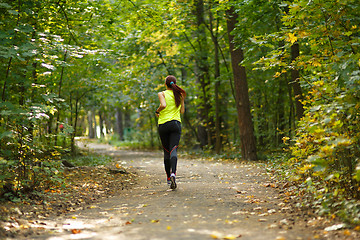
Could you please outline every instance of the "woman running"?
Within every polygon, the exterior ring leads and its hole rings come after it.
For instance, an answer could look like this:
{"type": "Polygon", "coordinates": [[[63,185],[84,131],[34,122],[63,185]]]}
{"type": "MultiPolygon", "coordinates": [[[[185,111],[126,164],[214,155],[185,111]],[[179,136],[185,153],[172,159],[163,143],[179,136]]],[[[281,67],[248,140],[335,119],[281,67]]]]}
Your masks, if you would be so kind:
{"type": "Polygon", "coordinates": [[[160,101],[160,105],[156,111],[156,115],[158,118],[158,130],[164,151],[164,161],[165,169],[167,177],[167,182],[170,186],[171,190],[177,188],[175,178],[176,178],[177,156],[177,148],[180,140],[181,132],[181,121],[180,112],[182,115],[185,111],[185,106],[184,101],[186,94],[186,92],[176,84],[176,79],[173,75],[166,76],[165,82],[166,90],[158,93],[158,96],[160,101]]]}

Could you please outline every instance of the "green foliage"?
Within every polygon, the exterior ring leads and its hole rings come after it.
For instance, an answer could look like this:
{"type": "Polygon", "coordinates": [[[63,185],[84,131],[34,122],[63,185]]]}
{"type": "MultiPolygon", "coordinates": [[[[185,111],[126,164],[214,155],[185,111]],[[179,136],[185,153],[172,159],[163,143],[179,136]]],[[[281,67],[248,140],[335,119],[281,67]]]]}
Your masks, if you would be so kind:
{"type": "MultiPolygon", "coordinates": [[[[107,0],[91,1],[73,0],[69,1],[29,0],[20,1],[4,0],[0,4],[0,87],[0,166],[3,173],[0,177],[0,191],[2,195],[9,193],[15,195],[57,182],[60,155],[75,149],[75,137],[99,130],[94,127],[106,124],[108,140],[114,145],[153,148],[159,147],[154,111],[159,104],[156,92],[164,90],[164,77],[169,74],[177,76],[179,83],[188,93],[183,124],[182,144],[190,148],[199,146],[201,131],[206,129],[202,137],[209,143],[203,150],[209,154],[213,153],[217,116],[220,124],[223,157],[238,159],[239,133],[231,79],[231,64],[229,59],[226,17],[227,10],[232,6],[239,15],[238,24],[234,32],[236,45],[243,49],[245,58],[242,64],[246,67],[256,139],[261,150],[265,152],[283,145],[282,140],[291,139],[291,158],[286,162],[290,166],[289,177],[309,190],[314,197],[314,201],[324,213],[334,212],[352,222],[358,222],[357,213],[354,208],[358,206],[360,174],[359,151],[359,93],[360,88],[359,17],[360,7],[356,0],[343,0],[309,1],[305,0],[283,1],[252,0],[244,1],[205,1],[203,6],[197,5],[198,1],[152,1],[148,0],[116,1],[107,0]],[[295,121],[295,96],[291,87],[291,74],[296,69],[300,74],[300,83],[304,96],[305,116],[299,121],[295,121]],[[121,127],[114,124],[117,112],[123,115],[123,132],[117,137],[121,127]],[[300,44],[300,56],[292,60],[291,46],[300,44]],[[220,110],[216,108],[216,95],[219,99],[220,110]],[[219,57],[215,59],[216,49],[219,57]]],[[[100,157],[85,157],[74,161],[75,164],[106,164],[107,160],[100,157]]]]}
{"type": "Polygon", "coordinates": [[[285,163],[291,167],[293,175],[290,179],[296,182],[308,191],[313,196],[311,204],[324,214],[335,214],[353,224],[359,224],[360,214],[359,208],[360,204],[359,159],[359,133],[360,129],[359,120],[359,92],[360,82],[358,77],[360,65],[358,60],[360,56],[358,44],[359,36],[358,16],[359,6],[353,1],[299,1],[288,2],[289,12],[282,18],[285,26],[279,35],[279,39],[286,41],[286,47],[298,42],[301,50],[300,56],[291,63],[287,64],[289,53],[285,48],[276,48],[265,58],[261,59],[266,69],[276,66],[282,69],[277,75],[283,75],[293,68],[299,69],[301,73],[300,83],[306,92],[303,104],[306,110],[305,115],[298,124],[296,132],[296,137],[291,140],[293,144],[289,147],[292,157],[285,163]]]}

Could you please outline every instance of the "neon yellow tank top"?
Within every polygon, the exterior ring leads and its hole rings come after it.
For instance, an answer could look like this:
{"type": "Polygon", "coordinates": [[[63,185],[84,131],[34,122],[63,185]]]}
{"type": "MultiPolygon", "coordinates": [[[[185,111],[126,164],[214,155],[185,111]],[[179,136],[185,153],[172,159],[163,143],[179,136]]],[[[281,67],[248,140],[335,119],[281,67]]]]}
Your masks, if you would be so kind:
{"type": "Polygon", "coordinates": [[[177,120],[180,122],[181,122],[180,111],[181,107],[181,103],[177,108],[175,102],[175,98],[172,90],[163,91],[164,95],[165,95],[166,107],[159,113],[158,124],[163,124],[169,121],[176,120],[177,120]]]}

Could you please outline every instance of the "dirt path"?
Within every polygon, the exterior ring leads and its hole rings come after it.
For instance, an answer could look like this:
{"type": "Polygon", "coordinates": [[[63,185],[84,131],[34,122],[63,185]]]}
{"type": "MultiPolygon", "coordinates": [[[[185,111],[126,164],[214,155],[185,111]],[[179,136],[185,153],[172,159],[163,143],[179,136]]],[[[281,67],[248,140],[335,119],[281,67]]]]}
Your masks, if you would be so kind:
{"type": "Polygon", "coordinates": [[[139,175],[138,183],[130,190],[119,191],[119,196],[109,198],[98,204],[55,220],[46,222],[47,226],[51,231],[32,238],[53,240],[66,239],[165,239],[249,239],[253,240],[260,239],[314,239],[313,227],[304,225],[303,214],[296,213],[286,201],[279,194],[279,189],[272,188],[269,177],[261,165],[243,163],[227,162],[180,158],[178,165],[178,174],[177,178],[178,188],[174,191],[168,190],[164,173],[161,153],[141,152],[133,152],[121,150],[115,150],[106,145],[88,145],[97,151],[112,155],[117,162],[130,170],[136,170],[139,175]]]}

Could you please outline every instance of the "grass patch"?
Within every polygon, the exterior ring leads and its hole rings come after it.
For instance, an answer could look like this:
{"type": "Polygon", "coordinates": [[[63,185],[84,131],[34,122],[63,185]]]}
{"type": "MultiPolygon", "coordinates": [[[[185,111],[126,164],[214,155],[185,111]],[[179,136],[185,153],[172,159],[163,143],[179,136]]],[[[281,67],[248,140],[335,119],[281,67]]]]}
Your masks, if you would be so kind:
{"type": "Polygon", "coordinates": [[[90,154],[92,155],[85,155],[67,156],[62,159],[65,160],[76,166],[95,166],[106,165],[113,161],[113,160],[110,156],[102,155],[90,154]]]}

